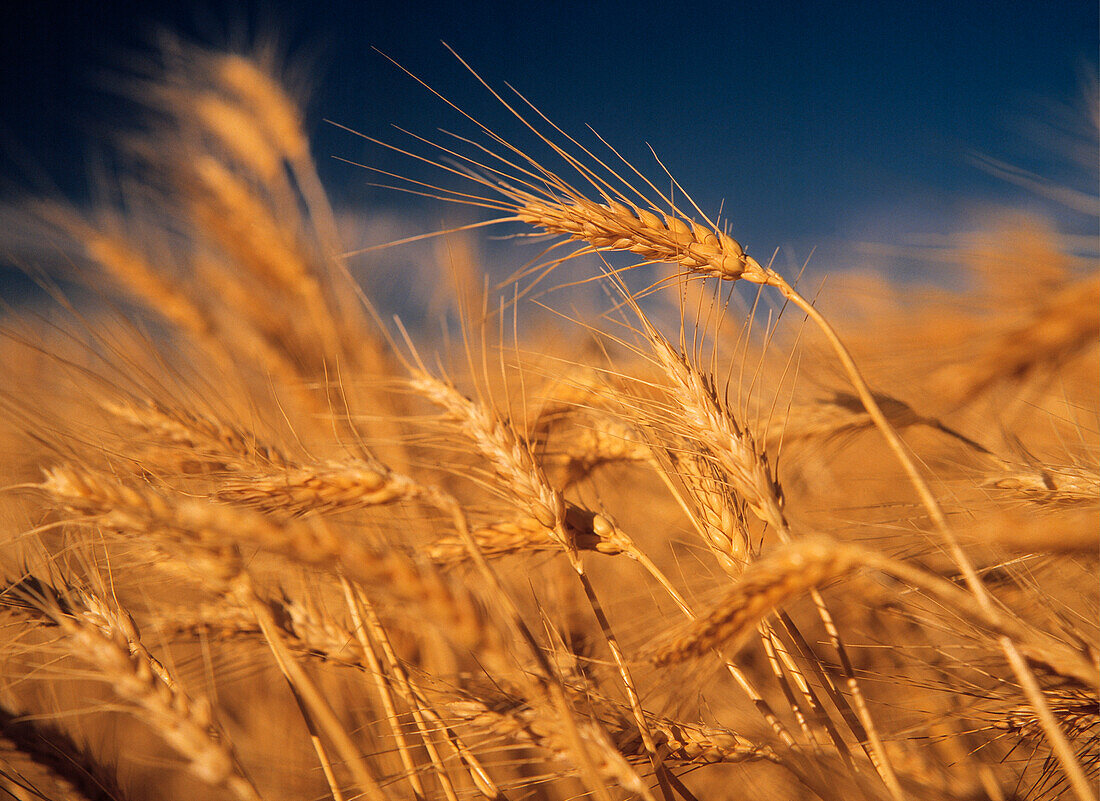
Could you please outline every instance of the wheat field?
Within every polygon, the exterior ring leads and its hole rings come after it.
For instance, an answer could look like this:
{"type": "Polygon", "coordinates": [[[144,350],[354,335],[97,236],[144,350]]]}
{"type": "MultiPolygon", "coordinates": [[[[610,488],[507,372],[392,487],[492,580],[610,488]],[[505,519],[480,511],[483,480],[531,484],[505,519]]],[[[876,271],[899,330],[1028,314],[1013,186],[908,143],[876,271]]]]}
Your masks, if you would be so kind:
{"type": "Polygon", "coordinates": [[[507,282],[479,254],[480,221],[438,235],[409,295],[426,308],[385,308],[371,292],[374,251],[349,255],[346,229],[320,183],[300,113],[271,61],[180,46],[133,82],[151,123],[124,141],[132,166],[90,210],[55,198],[27,203],[27,211],[66,258],[62,270],[31,270],[48,298],[0,317],[0,791],[14,799],[805,799],[1094,799],[1100,760],[1098,534],[1100,498],[1100,270],[1052,222],[1006,213],[921,255],[951,289],[860,274],[797,279],[705,214],[661,167],[626,164],[609,145],[586,148],[517,96],[493,93],[543,157],[468,117],[478,135],[386,144],[436,169],[436,183],[386,174],[377,180],[482,215],[523,254],[507,282]]]}

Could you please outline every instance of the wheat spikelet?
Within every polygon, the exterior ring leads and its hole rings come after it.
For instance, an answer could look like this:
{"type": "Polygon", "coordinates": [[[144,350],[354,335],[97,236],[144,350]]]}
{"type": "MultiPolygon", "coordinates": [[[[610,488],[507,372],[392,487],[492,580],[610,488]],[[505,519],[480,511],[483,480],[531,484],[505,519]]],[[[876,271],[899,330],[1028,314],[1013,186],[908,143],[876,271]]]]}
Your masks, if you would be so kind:
{"type": "Polygon", "coordinates": [[[277,447],[217,417],[194,410],[175,407],[171,408],[150,399],[139,401],[106,401],[102,404],[105,409],[120,420],[152,437],[158,444],[147,456],[154,459],[169,446],[184,449],[188,457],[213,462],[212,466],[245,469],[253,467],[258,463],[285,466],[290,464],[289,458],[277,447]]]}
{"type": "Polygon", "coordinates": [[[316,279],[299,243],[292,240],[294,231],[286,231],[254,189],[226,165],[211,156],[202,156],[189,166],[196,182],[196,194],[192,201],[192,212],[204,231],[239,263],[256,272],[258,277],[293,294],[314,301],[319,291],[316,279]]]}
{"type": "MultiPolygon", "coordinates": [[[[363,668],[363,653],[354,631],[345,624],[297,597],[292,598],[285,596],[278,598],[260,598],[261,602],[268,607],[287,646],[299,656],[346,667],[363,668]]],[[[254,616],[247,608],[229,603],[224,598],[215,603],[203,603],[194,608],[186,607],[172,609],[150,621],[150,626],[159,636],[172,640],[202,639],[237,643],[262,641],[263,633],[254,616]]]]}
{"type": "Polygon", "coordinates": [[[706,449],[723,468],[732,488],[748,505],[757,517],[788,537],[790,528],[783,510],[782,493],[773,475],[764,452],[757,445],[751,433],[740,425],[728,411],[707,375],[699,371],[661,335],[651,327],[647,333],[656,359],[670,380],[670,391],[679,409],[684,434],[706,444],[706,449]]]}
{"type": "Polygon", "coordinates": [[[939,377],[939,382],[961,403],[969,402],[1000,384],[1022,381],[1035,374],[1052,370],[1096,343],[1096,333],[1100,328],[1100,277],[1091,276],[1067,282],[1055,292],[1041,295],[1042,301],[1029,317],[986,344],[981,353],[961,365],[954,365],[939,377]]]}
{"type": "Polygon", "coordinates": [[[751,554],[751,547],[743,509],[731,492],[729,482],[724,479],[724,473],[709,454],[689,448],[666,448],[669,467],[662,470],[670,479],[683,485],[691,504],[691,517],[703,539],[725,573],[733,577],[739,576],[749,561],[751,554]]]}
{"type": "Polygon", "coordinates": [[[149,310],[159,315],[201,343],[208,343],[214,329],[214,325],[207,310],[203,309],[189,290],[166,275],[165,270],[151,263],[143,250],[117,229],[117,224],[104,223],[98,224],[83,220],[75,213],[56,206],[40,206],[39,213],[76,239],[91,262],[107,274],[115,284],[149,310]]]}
{"type": "Polygon", "coordinates": [[[569,427],[563,442],[558,442],[547,457],[564,462],[565,482],[567,486],[578,483],[600,467],[615,464],[652,464],[654,458],[650,446],[642,440],[632,426],[606,415],[599,415],[578,429],[569,427]]]}
{"type": "Polygon", "coordinates": [[[1066,507],[1096,506],[1100,501],[1100,470],[1093,466],[1069,464],[1063,465],[1047,463],[1031,469],[1017,469],[989,476],[982,484],[987,487],[1005,491],[1039,506],[1066,507]]]}
{"type": "MultiPolygon", "coordinates": [[[[467,697],[462,700],[441,701],[435,708],[453,725],[490,735],[493,742],[502,739],[510,743],[535,747],[567,765],[573,761],[573,751],[562,722],[552,711],[526,705],[497,710],[482,700],[467,697]]],[[[592,753],[601,780],[609,787],[619,787],[639,792],[644,787],[624,756],[619,753],[608,734],[597,724],[581,718],[576,724],[580,737],[592,753]]]]}
{"type": "MultiPolygon", "coordinates": [[[[458,699],[444,695],[437,700],[437,709],[446,716],[476,730],[533,745],[559,758],[568,758],[559,724],[514,692],[503,692],[497,687],[495,692],[463,693],[458,699]]],[[[666,759],[677,765],[730,764],[777,759],[776,755],[769,747],[756,744],[729,729],[684,723],[646,713],[655,741],[666,759]]],[[[637,730],[634,726],[630,709],[577,687],[569,687],[579,711],[603,727],[618,753],[629,762],[643,762],[647,757],[637,730]]]]}
{"type": "MultiPolygon", "coordinates": [[[[1094,750],[1099,744],[1098,736],[1095,732],[1100,726],[1100,714],[1095,699],[1085,693],[1069,691],[1057,691],[1049,694],[1053,709],[1074,739],[1089,739],[1094,750]]],[[[1027,706],[1010,709],[996,725],[1000,728],[1010,731],[1022,732],[1027,736],[1037,738],[1042,737],[1042,728],[1033,710],[1027,706]]]]}
{"type": "Polygon", "coordinates": [[[248,166],[265,186],[279,185],[282,174],[284,156],[273,144],[267,132],[259,125],[255,116],[248,110],[223,98],[213,92],[198,92],[192,96],[184,95],[171,105],[179,109],[190,107],[199,125],[208,131],[227,148],[235,160],[248,166]]]}
{"type": "Polygon", "coordinates": [[[265,132],[274,144],[290,159],[309,158],[308,142],[304,134],[299,111],[296,105],[288,96],[282,87],[253,60],[234,54],[212,54],[207,65],[214,79],[239,97],[262,124],[265,132]]]}

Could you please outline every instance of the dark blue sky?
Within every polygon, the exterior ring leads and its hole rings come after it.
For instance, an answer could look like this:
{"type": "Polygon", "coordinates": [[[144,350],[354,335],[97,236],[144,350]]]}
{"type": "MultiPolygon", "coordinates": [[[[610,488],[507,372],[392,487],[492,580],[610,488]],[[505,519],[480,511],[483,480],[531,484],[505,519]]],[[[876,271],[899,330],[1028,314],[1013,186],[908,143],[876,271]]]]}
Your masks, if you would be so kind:
{"type": "MultiPolygon", "coordinates": [[[[584,135],[588,123],[656,177],[644,146],[651,143],[679,180],[709,212],[722,202],[733,231],[758,255],[786,245],[803,258],[811,247],[868,238],[895,241],[959,226],[970,211],[986,201],[1028,206],[1033,196],[974,167],[975,153],[1006,161],[1096,194],[1095,158],[1085,165],[1069,163],[1057,149],[1075,136],[1090,136],[1086,97],[1095,91],[1099,22],[1096,2],[828,2],[780,3],[330,2],[230,3],[72,2],[10,3],[0,14],[0,140],[5,196],[47,175],[67,193],[80,195],[89,173],[85,158],[127,122],[128,108],[99,89],[101,78],[162,26],[209,44],[246,41],[252,32],[276,33],[297,63],[311,64],[309,117],[323,178],[344,203],[400,205],[398,196],[366,187],[369,175],[329,158],[338,155],[405,172],[416,168],[321,122],[326,117],[379,138],[401,142],[390,122],[430,135],[436,127],[461,128],[457,117],[370,49],[382,49],[496,128],[516,132],[503,113],[438,43],[444,38],[494,85],[511,82],[568,132],[584,135]]],[[[1067,226],[1094,226],[1069,214],[1067,226]]]]}

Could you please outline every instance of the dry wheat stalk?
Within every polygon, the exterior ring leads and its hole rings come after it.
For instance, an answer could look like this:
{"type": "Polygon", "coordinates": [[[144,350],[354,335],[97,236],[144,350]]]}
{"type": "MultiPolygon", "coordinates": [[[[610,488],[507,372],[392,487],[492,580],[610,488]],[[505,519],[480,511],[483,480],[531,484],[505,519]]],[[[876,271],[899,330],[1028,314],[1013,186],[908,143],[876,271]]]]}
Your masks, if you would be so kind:
{"type": "MultiPolygon", "coordinates": [[[[559,726],[526,701],[519,693],[498,686],[477,691],[441,693],[436,708],[443,714],[487,735],[505,736],[515,741],[534,745],[553,754],[564,754],[560,739],[559,726]]],[[[755,744],[736,732],[718,727],[684,723],[647,713],[654,737],[665,758],[678,765],[750,762],[760,760],[774,761],[778,757],[769,747],[755,744]]],[[[618,751],[628,761],[643,762],[647,757],[629,708],[593,693],[590,689],[570,686],[571,698],[581,716],[600,722],[618,751]]]]}
{"type": "Polygon", "coordinates": [[[380,666],[383,661],[390,676],[384,676],[381,667],[373,668],[380,678],[391,679],[386,684],[402,696],[410,708],[419,734],[449,801],[453,798],[448,773],[435,746],[429,725],[442,735],[464,765],[473,784],[485,797],[496,801],[503,798],[503,794],[472,750],[444,723],[411,677],[409,672],[398,658],[388,633],[368,599],[345,583],[345,590],[358,636],[368,661],[375,648],[381,652],[380,666]]]}
{"type": "MultiPolygon", "coordinates": [[[[392,732],[397,746],[405,778],[414,797],[425,797],[425,790],[419,776],[417,756],[411,752],[403,721],[403,715],[398,712],[393,686],[394,682],[392,676],[388,674],[377,655],[364,619],[368,616],[369,603],[346,579],[341,582],[348,608],[355,625],[355,636],[361,650],[361,665],[368,670],[385,714],[384,719],[392,732]]],[[[441,762],[433,740],[421,725],[419,731],[423,745],[430,755],[431,763],[449,801],[455,798],[453,786],[441,762]]],[[[422,723],[422,717],[416,716],[417,723],[422,723]]]]}
{"type": "Polygon", "coordinates": [[[117,281],[122,288],[141,301],[146,308],[153,310],[201,342],[207,342],[210,338],[213,326],[208,313],[197,304],[194,295],[165,276],[164,271],[149,264],[144,255],[118,233],[103,231],[73,220],[68,223],[74,234],[83,245],[89,258],[117,281]]]}
{"type": "Polygon", "coordinates": [[[362,309],[358,306],[354,280],[334,257],[340,252],[340,239],[333,212],[313,161],[298,106],[273,76],[273,70],[240,55],[209,54],[199,61],[212,82],[240,102],[249,112],[275,149],[288,164],[316,229],[322,253],[326,257],[327,283],[337,280],[342,283],[345,292],[331,297],[331,309],[338,314],[338,328],[353,328],[348,343],[349,351],[361,357],[364,365],[373,370],[385,365],[387,361],[379,344],[365,336],[359,325],[362,309]]]}
{"type": "MultiPolygon", "coordinates": [[[[269,608],[287,646],[299,655],[345,666],[361,667],[362,653],[354,632],[340,621],[299,599],[284,597],[278,598],[261,598],[262,602],[269,608]]],[[[152,619],[151,625],[160,636],[170,640],[185,639],[202,639],[220,643],[248,643],[261,641],[264,636],[253,615],[247,608],[229,603],[223,599],[217,603],[203,603],[195,607],[174,608],[152,619]]]]}
{"type": "Polygon", "coordinates": [[[232,276],[263,288],[278,297],[281,293],[294,300],[265,304],[249,303],[239,310],[273,320],[267,334],[291,356],[306,360],[306,371],[318,372],[325,358],[335,359],[342,355],[339,335],[319,278],[315,260],[301,242],[286,232],[286,222],[276,209],[271,209],[250,185],[217,159],[200,155],[187,162],[188,178],[180,182],[195,187],[189,194],[188,213],[193,217],[197,230],[238,268],[230,272],[232,276]],[[303,304],[305,314],[288,314],[297,303],[303,304]]]}
{"type": "MultiPolygon", "coordinates": [[[[830,397],[820,398],[814,402],[792,408],[788,413],[781,428],[770,434],[768,445],[776,448],[781,443],[785,445],[801,441],[823,442],[875,428],[874,419],[864,408],[859,398],[845,392],[834,392],[830,397]]],[[[983,446],[935,418],[923,415],[903,400],[881,393],[875,393],[875,399],[892,426],[899,430],[918,425],[923,425],[943,433],[981,453],[989,453],[983,446]]]]}
{"type": "Polygon", "coordinates": [[[973,524],[962,529],[968,540],[976,543],[991,544],[1019,553],[1046,554],[1075,554],[1094,560],[1100,547],[1100,534],[1097,530],[1095,509],[1080,503],[1074,503],[1067,508],[1040,509],[1040,513],[1028,510],[993,512],[981,515],[973,524]]]}
{"type": "MultiPolygon", "coordinates": [[[[533,747],[568,765],[572,760],[573,750],[564,731],[561,719],[549,711],[525,705],[522,709],[497,711],[480,700],[466,698],[462,700],[440,701],[435,709],[453,726],[461,730],[469,729],[488,737],[495,748],[533,747]]],[[[615,748],[609,736],[600,726],[582,716],[576,724],[581,737],[594,756],[595,766],[607,787],[618,787],[649,795],[647,791],[624,757],[615,748]]]]}
{"type": "MultiPolygon", "coordinates": [[[[450,384],[432,376],[422,369],[414,370],[412,384],[420,393],[445,410],[460,422],[480,454],[490,462],[510,493],[527,507],[541,524],[551,531],[554,539],[562,548],[580,582],[617,666],[640,734],[666,799],[671,796],[667,772],[661,761],[641,707],[637,690],[624,656],[582,563],[570,542],[571,538],[567,530],[568,508],[561,493],[552,487],[526,444],[521,442],[514,430],[486,407],[465,397],[450,384]]],[[[567,721],[567,730],[574,752],[584,762],[589,761],[581,735],[583,728],[567,721]]],[[[467,531],[463,536],[471,555],[476,554],[486,575],[492,576],[471,534],[467,531]]],[[[561,711],[564,703],[558,687],[552,685],[556,705],[561,711]]],[[[639,559],[643,556],[631,545],[629,553],[639,559]]]]}
{"type": "MultiPolygon", "coordinates": [[[[54,495],[41,509],[0,500],[0,520],[25,520],[14,544],[39,543],[58,564],[70,554],[93,548],[111,559],[112,580],[126,591],[145,593],[159,634],[200,635],[204,661],[237,672],[256,657],[259,635],[266,635],[278,659],[293,663],[290,654],[312,659],[304,678],[295,678],[294,664],[285,669],[292,686],[312,687],[328,697],[311,700],[302,714],[308,719],[322,707],[363,705],[359,682],[370,672],[383,696],[392,688],[394,726],[358,729],[347,763],[367,757],[379,767],[397,743],[405,776],[376,781],[363,769],[362,793],[456,801],[476,789],[489,797],[498,797],[492,779],[472,767],[483,757],[507,789],[545,797],[576,791],[573,778],[586,782],[588,792],[610,801],[612,783],[648,798],[649,789],[637,776],[645,759],[659,778],[664,764],[685,770],[753,756],[742,751],[756,747],[720,727],[703,727],[699,710],[710,703],[721,720],[731,710],[727,698],[701,697],[695,713],[673,722],[643,709],[639,700],[659,691],[662,701],[681,710],[692,708],[693,674],[676,666],[646,672],[637,688],[623,669],[624,683],[632,707],[606,701],[605,693],[621,696],[599,659],[586,660],[583,671],[550,665],[551,658],[578,651],[596,630],[586,618],[570,634],[569,645],[547,647],[529,634],[535,618],[513,606],[483,557],[560,550],[626,552],[642,563],[690,617],[690,608],[662,572],[670,556],[663,547],[660,568],[603,518],[564,501],[564,489],[581,477],[588,480],[576,490],[614,503],[640,506],[642,489],[591,470],[599,460],[633,456],[621,443],[602,438],[607,399],[602,392],[557,393],[524,427],[511,422],[483,402],[486,419],[463,423],[468,432],[482,423],[488,449],[467,446],[467,462],[480,456],[494,467],[493,488],[519,510],[517,518],[469,530],[462,508],[446,499],[421,498],[455,517],[419,518],[413,543],[427,543],[426,555],[446,563],[472,562],[476,572],[443,576],[409,557],[407,550],[367,547],[362,524],[378,522],[395,532],[402,523],[388,510],[335,521],[293,518],[402,498],[395,486],[386,487],[391,471],[353,460],[326,461],[356,439],[339,408],[358,418],[367,407],[374,419],[392,418],[379,406],[358,403],[363,374],[393,376],[385,368],[363,370],[357,330],[335,319],[345,297],[333,291],[335,238],[311,229],[323,229],[327,200],[310,189],[315,178],[299,114],[267,70],[238,57],[179,58],[180,75],[164,91],[166,117],[182,133],[178,141],[143,144],[151,165],[164,164],[167,213],[183,211],[205,179],[205,216],[226,205],[226,185],[245,192],[274,248],[261,237],[240,244],[240,258],[226,259],[224,221],[176,215],[171,233],[185,241],[167,262],[187,281],[154,276],[158,243],[117,237],[137,262],[114,265],[123,283],[153,313],[159,292],[163,317],[173,323],[164,353],[133,353],[113,345],[108,332],[91,331],[123,367],[137,366],[131,386],[147,386],[136,394],[173,400],[163,405],[125,400],[115,416],[140,434],[98,446],[98,418],[84,425],[77,413],[63,427],[50,423],[62,414],[19,415],[35,447],[10,449],[8,432],[0,425],[0,454],[14,455],[11,481],[28,481],[42,465],[74,459],[78,476],[51,476],[41,486],[54,495]],[[418,640],[412,664],[432,665],[440,684],[453,684],[451,724],[434,709],[394,651],[370,663],[368,651],[381,648],[386,634],[363,626],[372,613],[368,593],[387,620],[392,606],[404,605],[411,615],[458,631],[449,641],[418,640]],[[257,548],[310,567],[319,595],[344,583],[356,629],[307,602],[274,600],[242,581],[253,575],[258,582],[274,562],[262,554],[246,563],[237,555],[257,548]],[[197,554],[220,589],[237,584],[238,598],[222,597],[214,604],[165,603],[136,568],[155,548],[170,570],[197,554]],[[222,381],[233,382],[233,402],[223,421],[199,410],[211,404],[182,385],[168,354],[204,348],[222,381]],[[289,458],[250,432],[249,416],[285,414],[286,430],[302,442],[302,453],[325,453],[325,458],[289,458]],[[302,295],[287,277],[302,265],[314,272],[326,306],[295,320],[292,299],[302,295]],[[485,677],[497,692],[461,693],[475,683],[457,667],[452,647],[486,648],[485,677]],[[574,456],[564,480],[542,474],[535,448],[574,456]],[[318,356],[328,350],[308,332],[330,323],[344,352],[339,365],[318,356]],[[288,267],[268,262],[281,249],[295,262],[274,288],[257,286],[261,271],[288,267]],[[534,658],[538,668],[520,692],[499,690],[534,658]],[[471,712],[493,731],[462,722],[461,703],[482,704],[471,712]],[[490,635],[463,634],[463,609],[490,635]],[[300,408],[280,404],[277,413],[268,401],[299,392],[300,408]],[[552,756],[549,769],[527,755],[538,747],[552,756]],[[487,606],[465,587],[490,588],[487,606]],[[196,312],[190,320],[185,307],[173,307],[169,289],[196,312]],[[456,728],[474,731],[473,746],[463,745],[456,728]],[[206,496],[264,510],[196,500],[206,496]],[[114,476],[90,466],[110,463],[114,476]],[[395,739],[402,732],[413,735],[404,745],[395,739]]],[[[949,485],[963,485],[976,498],[955,511],[975,522],[963,532],[981,545],[1006,546],[1029,554],[994,566],[994,574],[1016,579],[993,599],[942,521],[938,505],[913,469],[915,459],[899,454],[970,587],[970,594],[950,580],[857,546],[809,539],[845,551],[852,563],[845,571],[822,556],[816,574],[825,582],[872,569],[885,577],[880,588],[919,610],[910,617],[923,628],[919,646],[867,629],[884,647],[850,649],[860,675],[873,676],[875,709],[898,711],[884,745],[901,772],[906,797],[938,799],[964,794],[1006,798],[1028,786],[1037,799],[1065,792],[1067,779],[1082,797],[1096,776],[1095,715],[1087,708],[1098,683],[1093,592],[1068,602],[1068,592],[1056,587],[1045,620],[1057,620],[1063,641],[1039,631],[1014,614],[1031,615],[1062,576],[1080,576],[1095,563],[1096,472],[1084,457],[1079,465],[1028,460],[1024,466],[998,461],[975,485],[973,474],[954,462],[927,461],[949,485]],[[1017,682],[987,659],[990,646],[1000,643],[1017,682]],[[992,725],[974,729],[967,703],[985,714],[994,698],[992,725]],[[927,710],[932,721],[907,719],[905,710],[927,710]],[[1044,748],[1052,743],[1068,779],[1056,767],[1044,748]],[[1025,750],[1038,755],[1033,768],[1015,758],[1025,750]],[[939,653],[962,653],[955,662],[939,659],[939,653]],[[901,667],[899,653],[920,655],[901,667]],[[1010,505],[1019,515],[1005,515],[996,507],[1010,505]]],[[[683,342],[650,359],[666,378],[654,381],[651,370],[631,379],[636,364],[615,354],[615,375],[647,388],[622,405],[652,445],[662,477],[730,577],[737,578],[750,550],[738,520],[742,491],[756,514],[793,543],[748,569],[747,579],[764,580],[768,570],[802,546],[784,504],[813,513],[802,504],[797,483],[786,500],[767,457],[774,457],[779,443],[805,435],[807,449],[833,434],[880,426],[893,448],[891,428],[923,423],[974,447],[976,443],[880,393],[870,393],[851,361],[844,362],[857,385],[860,398],[839,393],[770,427],[766,448],[740,424],[712,372],[700,367],[683,342]]],[[[488,154],[520,179],[472,163],[482,186],[506,199],[483,204],[581,245],[579,251],[636,253],[640,260],[671,262],[686,274],[772,283],[830,333],[827,325],[782,279],[747,256],[719,224],[695,222],[663,196],[658,204],[558,152],[598,195],[595,201],[486,130],[515,164],[488,154]]],[[[1076,452],[1092,455],[1094,397],[1081,398],[1080,355],[1095,349],[1096,281],[1092,277],[1028,307],[1030,315],[1013,329],[980,343],[973,365],[951,366],[964,400],[979,395],[990,403],[987,435],[1014,422],[1037,450],[1059,436],[1082,445],[1076,452]],[[1033,410],[1020,411],[1032,398],[1016,399],[1014,417],[996,405],[1000,392],[1032,376],[1065,375],[1063,407],[1040,399],[1033,410]]],[[[862,745],[868,738],[842,694],[834,662],[821,654],[816,638],[804,638],[782,608],[814,574],[774,579],[792,594],[775,600],[774,618],[762,624],[765,650],[795,715],[805,719],[805,741],[776,732],[789,748],[776,756],[818,796],[883,798],[883,789],[850,753],[838,712],[862,745]],[[826,730],[837,754],[813,742],[826,730]]],[[[123,637],[130,658],[142,660],[162,684],[172,675],[156,666],[126,611],[65,590],[84,611],[68,614],[95,634],[123,637]]],[[[530,597],[549,622],[559,599],[546,568],[559,560],[525,560],[530,597]]],[[[866,600],[837,593],[836,623],[822,608],[826,634],[838,647],[846,677],[855,676],[839,638],[866,600]]],[[[626,607],[637,627],[660,625],[644,602],[649,586],[608,582],[609,597],[626,607]]],[[[750,688],[768,667],[737,653],[727,662],[732,675],[769,719],[776,719],[761,694],[750,688]]],[[[920,555],[927,546],[906,526],[865,528],[887,551],[920,555]]],[[[10,371],[31,389],[27,403],[69,410],[44,387],[58,383],[21,366],[10,371]]],[[[580,574],[614,655],[623,664],[594,594],[618,566],[597,559],[590,577],[580,574]]],[[[733,635],[751,624],[753,598],[732,610],[723,601],[710,614],[725,614],[722,622],[705,615],[699,626],[733,624],[733,635]]],[[[370,432],[372,447],[395,441],[416,442],[418,420],[393,418],[394,434],[370,432]]],[[[870,497],[856,487],[851,504],[880,504],[883,511],[905,490],[879,483],[887,495],[870,497]]],[[[696,773],[700,797],[728,791],[728,775],[696,773]]],[[[4,618],[18,636],[31,632],[11,653],[26,654],[41,636],[12,614],[4,618]]],[[[506,356],[528,371],[536,334],[506,356]]],[[[982,324],[978,314],[958,313],[944,322],[974,331],[982,324]]],[[[888,341],[889,317],[872,354],[898,361],[888,341]]],[[[820,466],[842,478],[865,477],[848,464],[820,466]]],[[[246,723],[280,708],[259,701],[246,723]]],[[[664,521],[667,498],[643,498],[664,521]]],[[[247,754],[265,746],[263,735],[241,744],[247,754]]],[[[667,779],[662,792],[692,795],[667,779]]],[[[791,797],[794,793],[766,784],[758,790],[791,797]]],[[[436,454],[421,452],[413,464],[434,463],[436,454]]],[[[401,463],[410,483],[424,475],[401,463]]],[[[735,583],[727,601],[752,588],[735,583]]],[[[28,674],[6,672],[15,688],[28,674]]],[[[103,235],[100,226],[87,225],[86,236],[103,235]]],[[[105,230],[136,230],[137,226],[108,226],[105,230]]],[[[449,411],[459,421],[464,417],[457,406],[449,411]]]]}
{"type": "Polygon", "coordinates": [[[97,221],[86,219],[78,212],[56,203],[39,203],[35,209],[37,215],[74,239],[94,266],[108,276],[111,283],[148,311],[175,326],[204,350],[223,364],[229,361],[228,351],[216,336],[218,327],[209,307],[196,294],[193,287],[167,273],[165,264],[157,265],[143,247],[126,234],[123,223],[109,216],[97,221]]]}
{"type": "MultiPolygon", "coordinates": [[[[196,185],[190,209],[199,227],[232,258],[252,271],[262,283],[286,292],[291,296],[313,302],[318,299],[320,288],[308,255],[294,236],[294,232],[285,230],[286,221],[279,218],[252,186],[225,164],[211,156],[204,156],[188,166],[196,185]]],[[[310,307],[311,313],[319,310],[310,307]]]]}
{"type": "MultiPolygon", "coordinates": [[[[479,150],[519,173],[519,177],[466,158],[467,162],[488,172],[488,176],[446,168],[471,178],[494,195],[490,200],[452,192],[452,200],[497,209],[507,214],[500,222],[516,220],[586,243],[586,249],[634,252],[646,260],[679,264],[690,273],[730,280],[742,279],[773,287],[806,314],[828,340],[864,406],[906,474],[978,603],[988,614],[994,611],[994,602],[967,553],[962,548],[940,504],[899,435],[886,417],[852,356],[833,327],[815,307],[778,274],[748,258],[733,238],[722,239],[716,227],[690,225],[667,198],[660,196],[673,212],[667,219],[656,206],[635,217],[624,191],[642,195],[589,152],[580,148],[625,188],[620,190],[538,130],[479,78],[496,98],[598,192],[605,203],[594,202],[539,163],[482,126],[496,144],[527,166],[519,166],[483,147],[479,150]]],[[[1048,738],[1077,796],[1084,801],[1095,797],[1023,657],[1008,637],[999,640],[1008,664],[1042,720],[1048,738]]],[[[901,794],[896,780],[890,782],[896,799],[901,794]]],[[[652,183],[642,178],[648,187],[659,194],[652,183]]],[[[1089,317],[1096,313],[1094,302],[1089,317]]]]}
{"type": "Polygon", "coordinates": [[[513,428],[489,409],[461,394],[452,384],[434,377],[422,370],[417,370],[411,385],[428,399],[445,410],[463,429],[473,442],[478,452],[491,463],[507,494],[520,503],[557,545],[569,553],[592,542],[592,549],[605,553],[636,553],[633,544],[606,516],[581,509],[565,501],[562,493],[551,485],[541,466],[535,459],[528,444],[520,439],[513,428]]]}
{"type": "Polygon", "coordinates": [[[802,537],[782,546],[767,557],[752,564],[723,600],[714,606],[711,611],[686,627],[685,633],[657,648],[652,658],[656,664],[666,664],[702,655],[710,650],[737,645],[738,639],[749,633],[756,622],[781,605],[837,579],[847,577],[861,568],[879,571],[923,592],[952,609],[969,625],[980,626],[1011,642],[1015,648],[1037,664],[1046,666],[1053,674],[1078,682],[1082,687],[1100,688],[1100,665],[1096,654],[1085,653],[1047,634],[1037,631],[997,609],[991,611],[950,581],[860,546],[818,535],[802,537]]]}
{"type": "MultiPolygon", "coordinates": [[[[688,441],[704,458],[712,454],[721,479],[762,521],[774,528],[783,543],[791,542],[792,530],[785,512],[782,492],[772,472],[765,452],[758,448],[750,432],[738,423],[717,391],[710,375],[700,370],[656,330],[620,282],[619,286],[642,326],[657,363],[668,377],[675,416],[675,435],[688,441]]],[[[902,796],[900,785],[887,757],[834,619],[814,583],[805,588],[811,593],[819,615],[841,661],[856,711],[852,712],[849,703],[834,684],[824,685],[895,800],[902,796]]],[[[758,625],[767,649],[779,658],[770,660],[777,679],[784,684],[789,673],[808,703],[845,759],[847,746],[833,727],[802,670],[762,620],[769,610],[751,618],[751,625],[758,625]]],[[[713,532],[704,538],[720,557],[720,564],[734,576],[740,575],[744,560],[750,555],[748,539],[742,528],[740,535],[736,528],[713,532]]],[[[668,415],[657,412],[651,426],[667,426],[668,415]]],[[[791,636],[802,637],[792,622],[788,626],[791,636]]]]}

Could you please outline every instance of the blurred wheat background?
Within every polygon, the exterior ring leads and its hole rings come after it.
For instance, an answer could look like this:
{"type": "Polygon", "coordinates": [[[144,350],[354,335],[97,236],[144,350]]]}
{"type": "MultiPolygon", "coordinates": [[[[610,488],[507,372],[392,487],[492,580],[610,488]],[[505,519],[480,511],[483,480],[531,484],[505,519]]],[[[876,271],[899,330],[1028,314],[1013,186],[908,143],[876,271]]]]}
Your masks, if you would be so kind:
{"type": "MultiPolygon", "coordinates": [[[[35,198],[16,209],[20,231],[62,257],[23,263],[40,296],[4,312],[0,332],[0,791],[16,799],[363,798],[1006,799],[1095,798],[1098,767],[1100,286],[1095,243],[1035,213],[988,209],[982,226],[870,257],[924,264],[924,279],[856,270],[828,277],[746,248],[726,217],[708,215],[657,162],[623,162],[611,145],[575,140],[506,88],[494,87],[516,134],[474,124],[470,136],[389,137],[375,149],[406,158],[409,172],[377,168],[364,179],[424,195],[458,221],[445,235],[428,223],[405,244],[354,241],[368,224],[335,210],[314,162],[303,110],[282,82],[285,65],[266,51],[235,54],[173,41],[132,76],[127,92],[146,109],[145,125],[123,139],[129,167],[92,203],[35,198]],[[416,262],[414,291],[395,289],[381,265],[403,252],[416,262]]],[[[1097,198],[1063,187],[1062,198],[1095,222],[1097,198]]],[[[471,95],[486,89],[455,59],[471,95]]]]}

